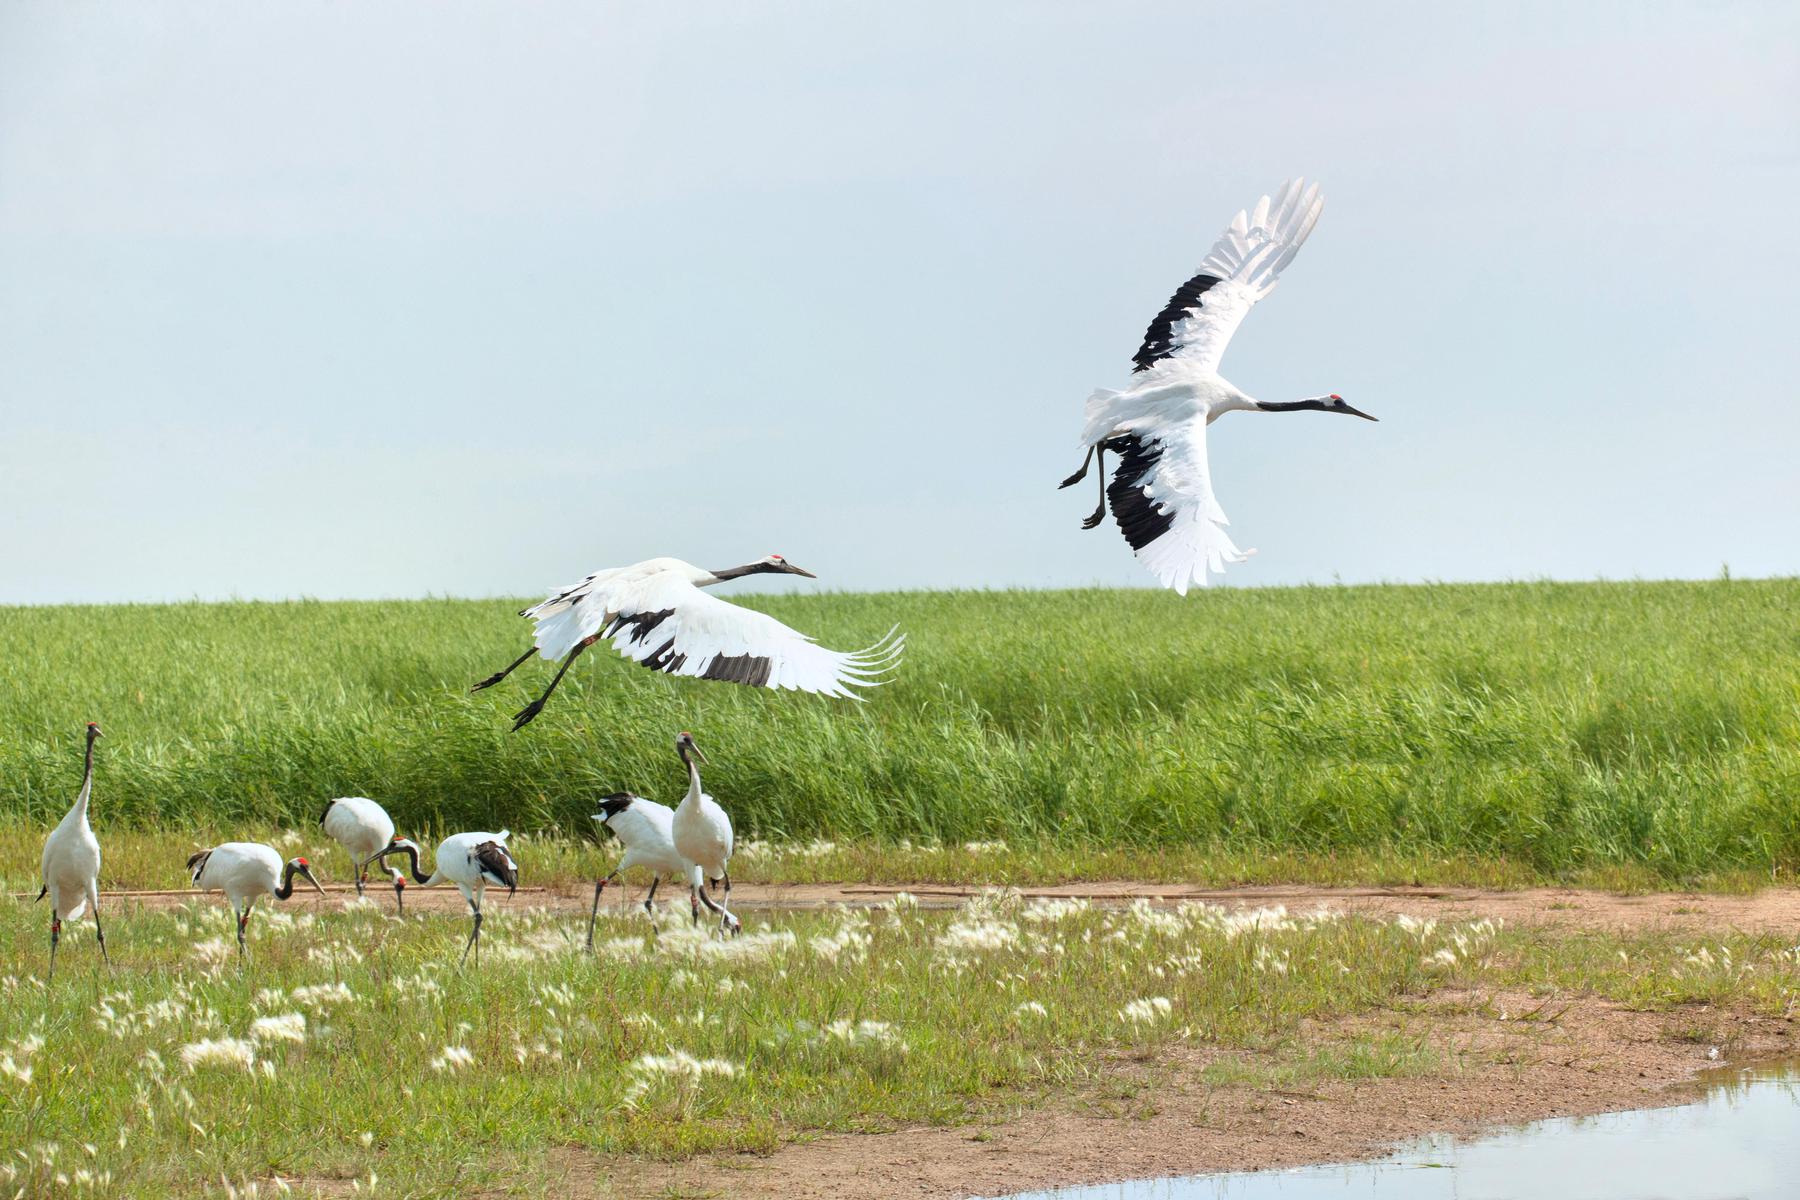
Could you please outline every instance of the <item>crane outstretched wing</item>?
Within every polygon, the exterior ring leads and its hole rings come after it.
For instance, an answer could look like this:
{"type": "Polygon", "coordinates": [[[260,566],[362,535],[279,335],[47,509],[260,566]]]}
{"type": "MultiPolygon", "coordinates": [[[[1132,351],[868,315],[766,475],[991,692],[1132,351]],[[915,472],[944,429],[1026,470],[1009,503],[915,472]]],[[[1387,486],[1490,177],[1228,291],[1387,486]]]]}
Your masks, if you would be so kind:
{"type": "Polygon", "coordinates": [[[878,684],[880,676],[898,663],[905,637],[892,630],[874,645],[857,652],[839,652],[817,645],[811,638],[766,615],[711,596],[675,572],[666,572],[618,588],[608,596],[611,612],[597,632],[610,639],[622,655],[662,673],[776,689],[792,689],[856,699],[853,689],[878,684]]]}
{"type": "Polygon", "coordinates": [[[1239,551],[1224,529],[1229,522],[1212,491],[1205,443],[1206,425],[1203,417],[1174,427],[1138,429],[1113,436],[1104,445],[1121,457],[1107,491],[1115,520],[1140,561],[1165,585],[1184,595],[1190,583],[1206,586],[1209,572],[1222,573],[1226,562],[1242,562],[1255,551],[1239,551]]]}
{"type": "Polygon", "coordinates": [[[1152,322],[1134,359],[1134,373],[1142,372],[1169,358],[1188,360],[1205,370],[1216,372],[1230,338],[1254,303],[1272,291],[1280,274],[1309,236],[1323,208],[1323,198],[1318,184],[1307,187],[1302,179],[1286,182],[1274,199],[1264,195],[1252,211],[1240,211],[1203,260],[1198,273],[1182,285],[1152,322]]]}

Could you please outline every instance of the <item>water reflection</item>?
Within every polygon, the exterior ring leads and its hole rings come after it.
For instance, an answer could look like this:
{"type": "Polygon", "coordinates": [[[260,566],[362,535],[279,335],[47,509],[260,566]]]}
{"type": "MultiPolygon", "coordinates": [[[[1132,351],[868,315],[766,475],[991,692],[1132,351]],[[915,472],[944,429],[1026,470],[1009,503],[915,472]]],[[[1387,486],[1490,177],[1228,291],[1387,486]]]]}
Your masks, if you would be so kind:
{"type": "Polygon", "coordinates": [[[1445,1200],[1786,1200],[1800,1195],[1800,1060],[1708,1072],[1699,1082],[1698,1099],[1680,1106],[1540,1122],[1468,1142],[1436,1137],[1410,1143],[1389,1158],[1370,1163],[1330,1165],[1292,1170],[1174,1178],[1020,1194],[1007,1200],[1445,1200]]]}

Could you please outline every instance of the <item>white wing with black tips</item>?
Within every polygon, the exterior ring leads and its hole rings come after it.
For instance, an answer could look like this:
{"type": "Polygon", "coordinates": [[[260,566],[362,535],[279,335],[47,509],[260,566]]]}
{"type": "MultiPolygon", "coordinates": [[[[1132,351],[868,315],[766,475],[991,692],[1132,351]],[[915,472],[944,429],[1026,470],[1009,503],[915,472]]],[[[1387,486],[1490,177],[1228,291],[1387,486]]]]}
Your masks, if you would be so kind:
{"type": "Polygon", "coordinates": [[[1203,260],[1198,273],[1183,284],[1152,322],[1134,359],[1134,372],[1143,372],[1171,359],[1205,372],[1217,372],[1227,344],[1252,306],[1274,289],[1280,274],[1308,238],[1322,211],[1323,196],[1317,183],[1307,187],[1304,180],[1290,180],[1273,199],[1265,195],[1252,210],[1240,211],[1203,260]]]}
{"type": "Polygon", "coordinates": [[[1184,595],[1190,585],[1206,586],[1208,571],[1221,574],[1227,562],[1243,562],[1250,554],[1239,550],[1225,531],[1228,520],[1214,495],[1207,462],[1205,420],[1199,417],[1172,429],[1141,430],[1115,436],[1105,444],[1121,457],[1107,492],[1116,522],[1140,561],[1165,585],[1184,595]]]}

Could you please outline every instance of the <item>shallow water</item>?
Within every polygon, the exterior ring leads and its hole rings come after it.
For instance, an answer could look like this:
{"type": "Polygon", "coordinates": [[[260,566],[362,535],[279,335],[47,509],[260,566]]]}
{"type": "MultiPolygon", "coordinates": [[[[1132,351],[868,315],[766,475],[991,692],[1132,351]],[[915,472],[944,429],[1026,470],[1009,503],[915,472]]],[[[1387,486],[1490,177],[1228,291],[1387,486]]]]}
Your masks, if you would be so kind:
{"type": "Polygon", "coordinates": [[[1366,1163],[1164,1179],[1016,1194],[1006,1200],[1445,1200],[1785,1200],[1800,1196],[1800,1060],[1785,1063],[1708,1072],[1698,1082],[1698,1099],[1680,1106],[1544,1121],[1469,1141],[1435,1137],[1407,1144],[1389,1158],[1366,1163]]]}

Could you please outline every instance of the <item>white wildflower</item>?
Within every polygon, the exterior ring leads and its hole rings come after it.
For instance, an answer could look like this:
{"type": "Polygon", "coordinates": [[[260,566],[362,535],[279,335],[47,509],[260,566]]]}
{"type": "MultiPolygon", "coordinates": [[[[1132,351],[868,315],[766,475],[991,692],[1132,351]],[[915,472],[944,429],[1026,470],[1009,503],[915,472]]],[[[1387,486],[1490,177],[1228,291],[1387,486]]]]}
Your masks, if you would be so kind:
{"type": "Polygon", "coordinates": [[[281,1041],[304,1042],[306,1035],[306,1023],[304,1015],[298,1012],[291,1012],[280,1015],[256,1018],[251,1024],[250,1033],[252,1039],[259,1042],[281,1041]]]}
{"type": "Polygon", "coordinates": [[[248,1071],[253,1069],[255,1061],[255,1045],[250,1041],[241,1039],[222,1038],[205,1040],[184,1045],[179,1052],[184,1065],[191,1071],[205,1065],[214,1065],[238,1067],[248,1071]]]}

